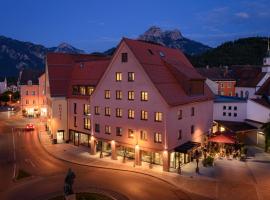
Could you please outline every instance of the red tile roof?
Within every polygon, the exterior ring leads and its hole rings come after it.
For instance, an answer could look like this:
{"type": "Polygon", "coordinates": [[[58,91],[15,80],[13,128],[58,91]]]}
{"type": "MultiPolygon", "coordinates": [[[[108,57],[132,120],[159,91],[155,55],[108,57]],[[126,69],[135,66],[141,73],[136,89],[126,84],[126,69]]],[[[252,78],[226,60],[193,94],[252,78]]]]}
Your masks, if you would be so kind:
{"type": "Polygon", "coordinates": [[[51,97],[66,97],[68,93],[68,89],[70,84],[71,77],[73,69],[73,66],[78,62],[94,61],[99,60],[108,59],[103,57],[95,55],[87,54],[74,54],[54,53],[48,53],[46,57],[46,61],[49,79],[50,89],[50,93],[51,97]]]}
{"type": "Polygon", "coordinates": [[[128,39],[124,38],[122,41],[126,43],[142,66],[149,77],[153,83],[165,100],[169,105],[173,106],[199,101],[204,101],[208,100],[213,99],[213,95],[208,87],[204,82],[204,94],[200,95],[188,95],[185,89],[185,85],[187,85],[189,80],[199,80],[204,81],[205,79],[199,74],[181,51],[177,49],[168,48],[163,46],[142,41],[128,39]]]}
{"type": "Polygon", "coordinates": [[[83,85],[96,86],[98,83],[100,79],[106,70],[110,62],[110,59],[105,59],[103,60],[98,60],[85,62],[81,63],[77,63],[73,66],[71,78],[68,95],[70,97],[76,97],[72,95],[72,86],[75,85],[83,85]]]}

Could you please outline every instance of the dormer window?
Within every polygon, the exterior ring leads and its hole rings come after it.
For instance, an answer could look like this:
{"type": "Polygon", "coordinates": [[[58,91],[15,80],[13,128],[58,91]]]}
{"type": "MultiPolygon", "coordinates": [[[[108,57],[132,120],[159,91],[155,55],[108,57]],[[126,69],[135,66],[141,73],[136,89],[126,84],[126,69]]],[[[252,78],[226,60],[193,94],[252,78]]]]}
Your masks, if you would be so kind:
{"type": "Polygon", "coordinates": [[[124,62],[128,62],[128,54],[126,53],[122,53],[121,56],[121,61],[124,62]]]}
{"type": "Polygon", "coordinates": [[[32,80],[28,80],[27,84],[30,85],[32,85],[32,80]]]}

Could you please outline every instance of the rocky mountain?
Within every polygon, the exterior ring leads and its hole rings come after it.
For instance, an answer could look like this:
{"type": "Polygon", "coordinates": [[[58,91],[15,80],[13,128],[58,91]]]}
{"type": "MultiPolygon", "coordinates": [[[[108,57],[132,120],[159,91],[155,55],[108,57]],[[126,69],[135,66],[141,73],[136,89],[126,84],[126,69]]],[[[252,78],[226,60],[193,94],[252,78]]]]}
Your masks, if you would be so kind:
{"type": "Polygon", "coordinates": [[[66,43],[63,43],[56,47],[47,48],[42,45],[35,44],[28,42],[24,42],[2,36],[0,36],[0,77],[6,76],[9,77],[13,76],[17,76],[20,70],[24,68],[30,68],[38,70],[44,70],[44,58],[47,52],[53,52],[74,53],[85,53],[81,50],[77,49],[66,43]]]}
{"type": "Polygon", "coordinates": [[[192,55],[197,55],[205,52],[211,49],[212,48],[199,42],[194,41],[184,37],[178,29],[171,30],[167,30],[163,31],[160,27],[155,26],[151,26],[144,34],[140,35],[138,39],[146,41],[149,41],[161,44],[168,47],[173,48],[181,49],[185,54],[192,55]]]}
{"type": "Polygon", "coordinates": [[[226,42],[217,47],[199,55],[190,56],[189,58],[192,63],[194,67],[204,67],[208,65],[210,67],[228,66],[235,65],[262,65],[264,56],[266,55],[268,42],[266,37],[251,37],[247,38],[243,38],[233,41],[226,42]]]}

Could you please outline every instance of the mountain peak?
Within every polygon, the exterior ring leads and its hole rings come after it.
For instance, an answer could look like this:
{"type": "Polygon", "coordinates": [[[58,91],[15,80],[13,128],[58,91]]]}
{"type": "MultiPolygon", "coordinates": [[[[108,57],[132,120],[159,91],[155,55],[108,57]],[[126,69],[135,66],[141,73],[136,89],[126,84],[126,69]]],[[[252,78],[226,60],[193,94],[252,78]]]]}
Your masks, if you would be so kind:
{"type": "Polygon", "coordinates": [[[52,49],[49,49],[53,52],[69,53],[85,53],[84,51],[76,48],[69,44],[65,42],[60,43],[57,47],[50,48],[52,49]]]}
{"type": "Polygon", "coordinates": [[[151,26],[150,28],[141,35],[140,35],[138,39],[157,43],[167,47],[179,49],[186,53],[190,55],[199,54],[204,52],[210,49],[211,48],[207,46],[198,42],[185,38],[181,33],[179,29],[167,30],[162,30],[160,27],[156,26],[151,26]]]}

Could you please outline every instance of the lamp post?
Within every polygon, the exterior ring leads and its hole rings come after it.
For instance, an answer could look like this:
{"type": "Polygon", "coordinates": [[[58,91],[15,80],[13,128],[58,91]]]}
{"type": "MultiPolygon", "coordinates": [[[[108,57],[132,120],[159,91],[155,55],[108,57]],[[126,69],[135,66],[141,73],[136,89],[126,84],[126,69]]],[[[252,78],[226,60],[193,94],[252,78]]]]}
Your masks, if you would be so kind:
{"type": "Polygon", "coordinates": [[[11,104],[11,100],[12,94],[7,95],[9,96],[9,100],[11,104]]]}

